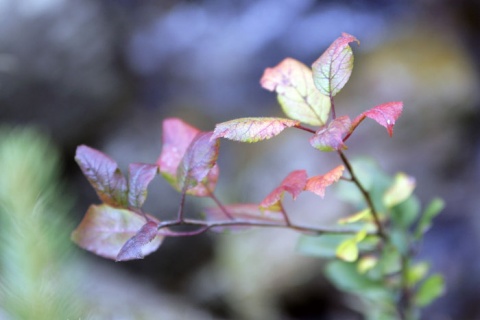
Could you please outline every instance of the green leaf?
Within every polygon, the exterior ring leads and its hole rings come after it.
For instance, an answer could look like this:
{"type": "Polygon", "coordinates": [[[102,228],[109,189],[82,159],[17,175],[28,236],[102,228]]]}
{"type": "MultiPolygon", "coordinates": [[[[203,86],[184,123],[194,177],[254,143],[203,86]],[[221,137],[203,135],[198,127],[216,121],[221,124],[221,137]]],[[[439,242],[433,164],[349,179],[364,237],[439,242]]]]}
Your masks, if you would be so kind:
{"type": "Polygon", "coordinates": [[[355,238],[351,238],[342,242],[337,248],[336,252],[336,256],[341,259],[348,262],[353,262],[357,260],[358,256],[358,251],[357,242],[355,238]]]}
{"type": "MultiPolygon", "coordinates": [[[[386,175],[376,162],[369,158],[354,158],[351,162],[352,167],[358,179],[366,190],[370,192],[374,205],[378,212],[383,212],[385,209],[382,201],[384,192],[391,184],[391,177],[386,175]]],[[[364,206],[364,197],[355,185],[348,181],[339,181],[337,184],[338,188],[337,189],[338,194],[341,199],[354,205],[360,208],[364,206]]]]}
{"type": "Polygon", "coordinates": [[[378,258],[374,256],[370,255],[360,258],[357,264],[357,269],[360,274],[363,274],[370,270],[376,266],[378,262],[378,258]]]}
{"type": "Polygon", "coordinates": [[[397,228],[395,228],[390,231],[390,238],[392,243],[401,254],[407,254],[410,244],[410,235],[408,231],[397,228]]]}
{"type": "Polygon", "coordinates": [[[354,42],[360,43],[354,36],[342,32],[342,36],[336,39],[330,46],[312,65],[314,83],[320,92],[326,96],[335,96],[344,86],[349,79],[352,72],[354,59],[352,50],[348,43],[354,42]]]}
{"type": "Polygon", "coordinates": [[[400,226],[405,229],[409,228],[416,220],[419,214],[420,210],[420,202],[416,196],[412,195],[406,200],[392,208],[390,213],[392,220],[396,225],[400,226]]]}
{"type": "Polygon", "coordinates": [[[371,212],[371,208],[367,208],[347,217],[338,220],[339,225],[340,224],[346,224],[358,222],[363,220],[364,221],[372,221],[371,212]]]}
{"type": "Polygon", "coordinates": [[[410,267],[407,271],[407,286],[412,287],[421,280],[423,279],[428,272],[430,267],[428,263],[426,262],[420,262],[410,267]]]}
{"type": "Polygon", "coordinates": [[[337,247],[343,242],[347,240],[351,239],[351,235],[329,234],[318,236],[312,236],[302,235],[299,239],[297,245],[297,249],[300,253],[311,256],[318,257],[331,258],[335,258],[336,256],[337,247]]]}
{"type": "Polygon", "coordinates": [[[383,199],[384,204],[387,208],[391,208],[401,203],[410,197],[414,190],[416,185],[414,177],[409,176],[404,173],[397,173],[394,178],[393,184],[385,193],[383,199]]]}
{"type": "Polygon", "coordinates": [[[336,252],[336,256],[341,259],[348,262],[352,262],[358,260],[359,249],[357,245],[366,238],[367,234],[367,230],[361,230],[353,237],[345,240],[338,245],[336,252]]]}
{"type": "Polygon", "coordinates": [[[388,293],[382,282],[371,279],[365,274],[359,273],[355,264],[337,260],[328,263],[325,269],[325,274],[329,280],[342,290],[355,293],[361,293],[363,297],[373,299],[379,299],[384,300],[388,293]]]}
{"type": "Polygon", "coordinates": [[[434,274],[427,279],[421,284],[416,293],[414,298],[415,304],[421,307],[427,306],[432,302],[439,297],[444,294],[445,290],[445,286],[444,279],[440,274],[434,274]]]}
{"type": "Polygon", "coordinates": [[[421,217],[415,232],[415,236],[417,239],[421,237],[430,227],[431,225],[432,219],[440,213],[443,209],[445,205],[444,201],[443,200],[439,198],[435,198],[428,206],[425,210],[421,217]]]}
{"type": "Polygon", "coordinates": [[[382,274],[391,274],[399,272],[401,269],[401,258],[400,253],[395,247],[391,245],[386,245],[382,253],[382,255],[379,261],[379,266],[381,270],[382,274]]]}
{"type": "Polygon", "coordinates": [[[313,82],[312,73],[311,69],[302,63],[292,58],[286,58],[275,67],[266,69],[260,81],[262,87],[268,90],[277,92],[278,100],[284,112],[289,118],[312,125],[319,126],[324,125],[327,121],[331,106],[330,99],[318,91],[313,82]]]}
{"type": "Polygon", "coordinates": [[[251,143],[272,138],[282,132],[285,128],[297,126],[301,122],[294,120],[281,118],[261,117],[255,118],[240,118],[221,123],[216,125],[212,139],[220,138],[222,137],[230,140],[251,143]]]}

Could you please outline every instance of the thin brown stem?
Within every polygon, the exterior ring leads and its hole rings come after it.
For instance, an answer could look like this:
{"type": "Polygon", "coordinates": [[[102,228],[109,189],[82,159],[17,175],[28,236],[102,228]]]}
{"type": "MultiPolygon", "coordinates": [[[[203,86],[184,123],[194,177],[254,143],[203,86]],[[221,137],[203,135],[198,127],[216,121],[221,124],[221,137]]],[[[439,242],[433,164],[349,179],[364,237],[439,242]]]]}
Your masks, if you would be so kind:
{"type": "Polygon", "coordinates": [[[282,203],[280,201],[280,206],[281,212],[284,218],[285,222],[287,226],[291,226],[292,225],[287,213],[284,208],[282,203]]]}
{"type": "Polygon", "coordinates": [[[307,132],[315,134],[316,132],[315,130],[305,127],[300,124],[296,125],[295,124],[294,128],[297,128],[307,132]]]}
{"type": "Polygon", "coordinates": [[[379,215],[375,208],[370,194],[363,186],[357,177],[349,161],[343,152],[339,150],[338,153],[344,164],[350,174],[352,182],[355,184],[361,193],[371,211],[371,213],[377,228],[377,234],[386,241],[388,238],[387,234],[384,231],[383,226],[379,218],[379,215]]]}
{"type": "Polygon", "coordinates": [[[408,269],[410,268],[411,258],[407,255],[402,255],[401,260],[401,288],[400,297],[397,304],[397,309],[401,320],[407,320],[412,318],[412,291],[408,283],[408,269]]]}
{"type": "Polygon", "coordinates": [[[184,208],[186,196],[186,190],[183,190],[182,195],[181,193],[181,198],[178,210],[177,219],[177,221],[180,225],[184,220],[184,208]]]}
{"type": "Polygon", "coordinates": [[[335,110],[334,99],[332,95],[330,94],[331,110],[332,120],[335,120],[336,118],[336,114],[335,110]]]}
{"type": "Polygon", "coordinates": [[[235,220],[235,219],[228,211],[218,198],[217,198],[213,192],[211,192],[207,187],[208,193],[209,191],[209,196],[216,204],[224,214],[225,216],[231,220],[235,220]]]}
{"type": "Polygon", "coordinates": [[[356,229],[345,229],[321,227],[317,227],[297,224],[289,223],[290,224],[262,221],[244,219],[246,220],[228,220],[210,221],[191,219],[186,219],[180,220],[163,221],[158,226],[159,234],[165,236],[188,236],[197,235],[216,227],[236,227],[240,226],[255,227],[261,227],[280,228],[294,230],[309,233],[315,235],[319,235],[327,233],[332,234],[354,234],[359,231],[356,229]],[[183,231],[161,230],[171,227],[175,227],[177,226],[195,226],[199,229],[192,231],[183,231]]]}

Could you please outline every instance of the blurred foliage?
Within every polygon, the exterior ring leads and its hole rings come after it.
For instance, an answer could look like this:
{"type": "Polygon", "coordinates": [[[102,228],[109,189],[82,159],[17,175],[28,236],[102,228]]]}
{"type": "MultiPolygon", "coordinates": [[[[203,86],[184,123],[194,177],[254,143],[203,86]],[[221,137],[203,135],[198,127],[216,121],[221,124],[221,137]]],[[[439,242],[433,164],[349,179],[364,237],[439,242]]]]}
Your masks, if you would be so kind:
{"type": "Polygon", "coordinates": [[[64,215],[71,210],[72,204],[63,187],[59,182],[59,155],[57,151],[41,133],[35,129],[3,127],[0,131],[0,166],[2,170],[0,177],[0,310],[4,312],[6,319],[72,319],[79,318],[81,308],[75,292],[75,277],[68,273],[65,267],[72,259],[72,245],[68,238],[70,229],[64,215]]]}
{"type": "MultiPolygon", "coordinates": [[[[366,236],[365,230],[372,230],[373,221],[368,208],[346,218],[340,219],[339,223],[357,227],[361,231],[354,236],[340,235],[302,236],[298,244],[298,250],[307,255],[326,258],[340,258],[328,262],[325,269],[326,276],[336,287],[357,297],[362,303],[360,307],[354,302],[351,307],[360,311],[370,320],[405,319],[413,320],[420,319],[420,308],[427,306],[445,293],[445,285],[443,276],[439,274],[430,275],[430,265],[426,262],[417,260],[418,249],[435,216],[444,208],[442,199],[434,199],[420,215],[420,201],[413,192],[415,188],[415,179],[401,172],[390,178],[372,162],[364,159],[358,159],[353,162],[354,170],[372,197],[372,201],[379,211],[380,219],[388,228],[388,237],[381,239],[366,236]]],[[[351,185],[342,180],[337,187],[340,198],[348,202],[355,208],[360,208],[364,205],[357,189],[350,189],[351,185]]]]}

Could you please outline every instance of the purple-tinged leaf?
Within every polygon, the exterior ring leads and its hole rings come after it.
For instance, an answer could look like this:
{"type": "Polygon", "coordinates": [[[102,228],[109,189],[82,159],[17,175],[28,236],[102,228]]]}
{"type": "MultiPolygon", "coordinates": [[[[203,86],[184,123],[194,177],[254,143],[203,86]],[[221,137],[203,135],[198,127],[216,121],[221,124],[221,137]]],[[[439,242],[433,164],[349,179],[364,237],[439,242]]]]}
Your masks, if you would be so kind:
{"type": "Polygon", "coordinates": [[[136,208],[141,208],[147,196],[147,189],[149,184],[155,176],[158,170],[158,166],[150,164],[137,163],[129,164],[128,197],[128,202],[129,206],[136,208]]]}
{"type": "Polygon", "coordinates": [[[75,158],[83,173],[94,188],[97,194],[102,201],[108,204],[115,206],[123,207],[127,205],[127,183],[125,178],[118,167],[116,162],[106,155],[99,151],[84,145],[82,145],[77,147],[75,158]]]}
{"type": "Polygon", "coordinates": [[[205,184],[209,174],[216,163],[218,157],[219,147],[220,143],[218,139],[212,139],[213,132],[202,132],[197,135],[188,148],[177,170],[177,178],[178,188],[183,191],[187,191],[200,184],[205,184]]]}
{"type": "Polygon", "coordinates": [[[297,126],[301,123],[295,120],[279,118],[261,117],[256,118],[244,118],[236,119],[221,123],[216,125],[212,139],[220,138],[222,137],[230,140],[251,143],[263,140],[269,139],[281,133],[285,128],[297,126]]]}
{"type": "Polygon", "coordinates": [[[209,197],[211,194],[215,189],[218,180],[219,174],[219,168],[217,164],[216,163],[208,173],[206,177],[202,181],[202,183],[198,184],[195,186],[187,190],[187,194],[192,196],[201,197],[209,197]]]}
{"type": "Polygon", "coordinates": [[[315,85],[322,94],[333,97],[341,90],[349,79],[352,72],[354,59],[352,50],[348,43],[355,42],[360,43],[355,37],[346,33],[342,33],[342,36],[336,39],[329,47],[312,65],[313,71],[313,80],[315,85]]]}
{"type": "Polygon", "coordinates": [[[393,134],[393,128],[396,121],[400,116],[403,110],[403,102],[399,101],[400,102],[390,102],[379,105],[362,113],[358,117],[354,119],[351,130],[352,131],[367,117],[373,119],[378,123],[386,128],[390,136],[394,135],[393,134]]]}
{"type": "MultiPolygon", "coordinates": [[[[162,151],[157,163],[160,169],[162,176],[178,191],[182,191],[177,180],[177,173],[181,162],[184,157],[187,150],[194,139],[201,131],[193,127],[181,120],[176,118],[170,118],[163,121],[162,151]]],[[[219,173],[219,169],[216,164],[208,173],[205,179],[199,184],[189,189],[186,194],[200,197],[204,197],[209,195],[215,189],[219,173]]]]}
{"type": "Polygon", "coordinates": [[[351,122],[348,116],[343,116],[337,118],[333,120],[325,127],[320,128],[310,140],[310,144],[315,148],[321,151],[333,151],[345,149],[347,148],[343,142],[343,137],[350,132],[351,122]]]}
{"type": "Polygon", "coordinates": [[[319,92],[316,88],[313,82],[312,70],[302,63],[292,58],[286,58],[275,67],[266,69],[260,81],[262,87],[270,91],[276,91],[279,102],[284,112],[289,118],[312,125],[320,126],[326,123],[330,111],[331,103],[329,98],[319,92]]]}
{"type": "MultiPolygon", "coordinates": [[[[269,222],[276,223],[284,221],[284,217],[280,212],[260,209],[258,204],[232,204],[224,206],[224,207],[235,220],[229,220],[233,223],[238,220],[251,223],[260,222],[269,222]]],[[[207,208],[205,210],[206,219],[213,222],[222,220],[225,221],[225,215],[221,208],[217,207],[207,208]]],[[[248,224],[242,225],[239,223],[235,225],[232,225],[213,227],[212,230],[217,232],[232,231],[239,231],[247,229],[250,227],[248,224]]]]}
{"type": "MultiPolygon", "coordinates": [[[[128,240],[137,234],[138,231],[144,226],[146,221],[145,217],[130,210],[115,208],[105,204],[100,205],[91,205],[81,223],[72,233],[72,240],[78,245],[84,249],[106,258],[115,260],[121,249],[128,240]]],[[[146,255],[157,250],[163,240],[161,233],[157,233],[159,234],[150,242],[142,247],[142,254],[146,255]]],[[[157,223],[159,222],[153,217],[147,215],[148,220],[157,223]]]]}
{"type": "Polygon", "coordinates": [[[307,175],[305,170],[297,170],[290,173],[281,183],[278,187],[274,190],[259,204],[262,209],[267,209],[277,211],[281,209],[280,205],[280,201],[281,201],[285,192],[289,192],[292,196],[294,200],[304,190],[307,180],[307,175]]]}
{"type": "Polygon", "coordinates": [[[177,118],[168,118],[163,121],[162,136],[162,150],[159,159],[157,160],[157,164],[163,177],[173,186],[177,189],[177,179],[176,181],[178,167],[188,147],[195,137],[200,131],[181,120],[177,118]]]}
{"type": "Polygon", "coordinates": [[[154,221],[149,221],[145,224],[144,224],[140,230],[123,245],[121,249],[116,258],[116,261],[125,261],[139,259],[143,259],[145,254],[144,253],[144,247],[156,238],[158,233],[158,223],[154,221]]]}
{"type": "Polygon", "coordinates": [[[330,171],[324,175],[315,176],[308,179],[306,183],[305,190],[310,191],[318,195],[323,198],[324,197],[326,188],[332,184],[338,181],[342,175],[344,170],[345,169],[343,165],[340,165],[330,171]]]}

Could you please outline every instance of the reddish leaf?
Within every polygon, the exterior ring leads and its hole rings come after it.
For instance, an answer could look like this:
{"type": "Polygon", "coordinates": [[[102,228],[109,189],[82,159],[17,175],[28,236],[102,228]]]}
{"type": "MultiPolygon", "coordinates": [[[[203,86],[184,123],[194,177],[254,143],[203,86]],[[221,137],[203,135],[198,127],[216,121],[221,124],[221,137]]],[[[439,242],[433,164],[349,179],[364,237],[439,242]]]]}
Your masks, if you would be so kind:
{"type": "Polygon", "coordinates": [[[157,160],[157,164],[160,168],[160,172],[164,178],[176,188],[177,188],[177,183],[176,176],[178,167],[188,147],[200,130],[197,129],[177,118],[168,118],[163,121],[162,150],[159,159],[157,160]]]}
{"type": "Polygon", "coordinates": [[[343,142],[343,138],[350,130],[351,122],[348,116],[343,116],[335,119],[331,121],[327,127],[323,127],[316,132],[314,136],[310,140],[310,144],[315,148],[321,151],[332,151],[339,150],[347,148],[343,142]]]}
{"type": "MultiPolygon", "coordinates": [[[[233,204],[224,206],[224,207],[234,219],[232,222],[233,224],[237,220],[253,222],[280,222],[284,221],[283,215],[279,212],[268,210],[261,210],[258,204],[233,204]]],[[[205,209],[205,214],[208,221],[213,221],[213,222],[222,220],[225,221],[225,213],[218,207],[214,207],[205,209]]],[[[244,226],[237,224],[230,226],[221,226],[212,228],[212,230],[219,232],[228,231],[238,231],[250,228],[246,225],[244,226]]]]}
{"type": "Polygon", "coordinates": [[[123,207],[127,205],[127,184],[126,180],[119,169],[116,162],[106,155],[99,151],[84,145],[82,145],[77,147],[75,159],[83,173],[94,188],[97,194],[102,201],[110,205],[123,207]]]}
{"type": "Polygon", "coordinates": [[[304,190],[307,179],[307,175],[305,170],[298,170],[290,173],[281,183],[278,187],[274,190],[260,203],[260,207],[263,208],[277,211],[280,209],[279,204],[283,197],[284,192],[289,192],[295,200],[298,195],[304,190]]]}
{"type": "Polygon", "coordinates": [[[313,71],[313,79],[315,85],[321,93],[327,96],[335,96],[344,86],[349,79],[352,72],[354,59],[352,50],[348,43],[354,42],[360,43],[354,36],[342,32],[342,36],[336,39],[329,47],[312,65],[313,71]]]}
{"type": "MultiPolygon", "coordinates": [[[[177,177],[177,173],[180,164],[188,148],[194,139],[201,131],[176,118],[170,118],[163,121],[163,126],[162,151],[157,163],[160,169],[162,175],[176,190],[181,191],[177,177]]],[[[187,192],[188,194],[200,197],[208,196],[215,188],[219,173],[218,165],[215,165],[208,173],[206,178],[199,184],[191,188],[187,192]]]]}
{"type": "Polygon", "coordinates": [[[313,82],[312,73],[311,69],[306,66],[302,63],[292,58],[287,58],[273,68],[267,68],[264,73],[260,81],[262,87],[270,91],[277,91],[279,102],[285,114],[292,119],[313,125],[324,125],[327,121],[331,106],[330,99],[317,90],[313,82]]]}
{"type": "Polygon", "coordinates": [[[156,238],[158,233],[157,226],[158,228],[158,223],[153,221],[149,221],[145,224],[144,224],[140,230],[123,245],[121,249],[116,258],[116,261],[123,261],[139,259],[143,259],[145,254],[144,253],[144,247],[156,238]]]}
{"type": "Polygon", "coordinates": [[[129,164],[129,179],[128,184],[129,188],[128,193],[128,201],[129,205],[135,208],[141,208],[146,198],[147,194],[147,188],[149,184],[153,179],[157,172],[158,168],[156,165],[148,164],[137,163],[129,164]]]}
{"type": "Polygon", "coordinates": [[[300,124],[300,122],[295,120],[279,118],[260,117],[256,118],[244,118],[236,119],[221,123],[216,125],[212,139],[223,137],[234,141],[247,142],[251,143],[272,138],[282,132],[286,128],[295,126],[300,124]]]}
{"type": "Polygon", "coordinates": [[[403,102],[389,102],[377,106],[371,109],[364,112],[356,118],[353,122],[351,131],[353,131],[358,125],[361,122],[367,117],[373,119],[378,123],[386,128],[390,136],[394,135],[393,134],[393,128],[396,121],[400,116],[403,110],[403,102]]]}
{"type": "Polygon", "coordinates": [[[200,184],[207,183],[208,175],[211,172],[217,161],[219,149],[219,139],[212,139],[213,132],[202,132],[197,135],[188,148],[177,170],[177,178],[178,188],[183,191],[187,191],[200,184]]]}
{"type": "MultiPolygon", "coordinates": [[[[100,205],[91,205],[79,226],[72,232],[72,240],[78,245],[84,249],[103,257],[115,260],[121,249],[128,240],[137,234],[138,230],[140,230],[145,223],[145,217],[130,210],[115,208],[105,204],[100,205]]],[[[142,254],[146,255],[157,250],[163,239],[160,233],[155,238],[155,239],[142,247],[142,254]]],[[[159,223],[153,216],[147,216],[148,220],[159,223]]]]}
{"type": "Polygon", "coordinates": [[[325,189],[332,184],[339,180],[343,173],[344,169],[345,169],[343,165],[340,165],[330,171],[324,175],[315,176],[308,179],[306,185],[305,189],[314,193],[318,195],[323,198],[325,194],[325,189]]]}

